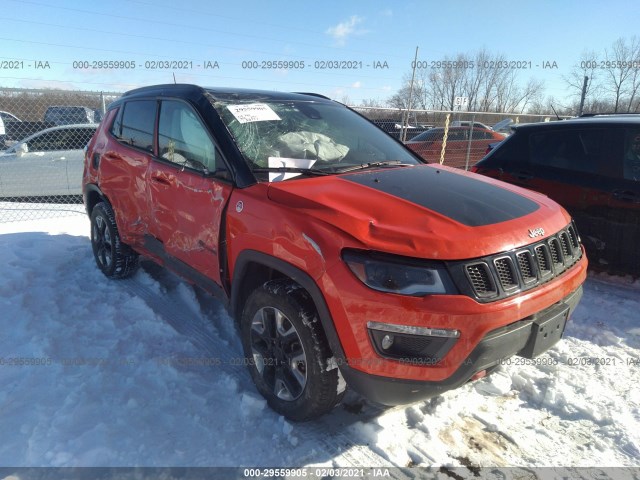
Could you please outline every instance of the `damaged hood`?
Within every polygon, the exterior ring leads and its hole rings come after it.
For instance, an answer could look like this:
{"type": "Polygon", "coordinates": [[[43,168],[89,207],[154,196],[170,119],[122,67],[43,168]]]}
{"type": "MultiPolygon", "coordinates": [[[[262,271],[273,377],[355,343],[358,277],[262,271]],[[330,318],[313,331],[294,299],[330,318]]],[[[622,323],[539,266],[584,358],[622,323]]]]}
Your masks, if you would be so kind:
{"type": "Polygon", "coordinates": [[[336,227],[350,236],[364,248],[415,257],[452,260],[473,258],[513,249],[532,243],[552,234],[566,226],[571,219],[560,206],[545,196],[482,176],[441,166],[420,165],[368,170],[346,174],[271,183],[268,192],[270,200],[298,210],[336,227]]]}

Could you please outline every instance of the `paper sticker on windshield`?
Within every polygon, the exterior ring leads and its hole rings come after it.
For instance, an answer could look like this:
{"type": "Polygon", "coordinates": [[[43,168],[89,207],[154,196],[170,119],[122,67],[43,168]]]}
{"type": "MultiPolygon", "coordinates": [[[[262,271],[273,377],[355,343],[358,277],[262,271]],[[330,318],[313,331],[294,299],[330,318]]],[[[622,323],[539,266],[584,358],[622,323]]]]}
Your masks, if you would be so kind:
{"type": "MultiPolygon", "coordinates": [[[[287,168],[296,168],[311,169],[316,162],[316,160],[275,157],[268,157],[268,164],[269,168],[276,168],[280,167],[287,168]]],[[[269,182],[282,181],[302,174],[301,173],[295,172],[269,172],[269,182]]]]}
{"type": "Polygon", "coordinates": [[[261,103],[256,103],[252,104],[243,104],[226,106],[240,124],[262,121],[281,120],[279,116],[273,111],[269,105],[261,103]]]}

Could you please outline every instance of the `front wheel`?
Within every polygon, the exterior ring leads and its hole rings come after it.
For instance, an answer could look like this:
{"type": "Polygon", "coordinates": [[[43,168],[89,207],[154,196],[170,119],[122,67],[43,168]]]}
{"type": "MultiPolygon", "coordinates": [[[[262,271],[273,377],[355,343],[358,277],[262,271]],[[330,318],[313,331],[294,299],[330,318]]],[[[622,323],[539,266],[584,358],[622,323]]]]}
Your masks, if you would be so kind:
{"type": "Polygon", "coordinates": [[[241,318],[241,331],[244,353],[253,379],[259,391],[266,399],[271,408],[291,420],[304,421],[317,417],[331,410],[341,399],[344,389],[337,366],[330,361],[331,353],[311,298],[305,290],[289,279],[280,279],[267,282],[250,294],[241,318]]]}

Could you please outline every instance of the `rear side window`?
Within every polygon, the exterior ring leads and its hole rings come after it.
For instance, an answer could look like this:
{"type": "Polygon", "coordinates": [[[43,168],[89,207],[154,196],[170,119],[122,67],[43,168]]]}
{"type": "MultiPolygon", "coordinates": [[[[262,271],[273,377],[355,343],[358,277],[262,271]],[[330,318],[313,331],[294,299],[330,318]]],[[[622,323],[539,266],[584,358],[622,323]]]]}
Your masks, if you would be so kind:
{"type": "Polygon", "coordinates": [[[640,128],[635,128],[625,130],[625,148],[623,176],[626,180],[640,181],[640,128]]]}
{"type": "Polygon", "coordinates": [[[529,144],[530,162],[535,165],[551,167],[567,170],[598,174],[603,157],[603,150],[605,131],[600,129],[590,129],[588,130],[569,130],[531,133],[529,144]]]}
{"type": "Polygon", "coordinates": [[[486,165],[490,165],[494,167],[505,167],[528,163],[529,155],[529,150],[527,142],[528,134],[525,132],[520,131],[513,134],[500,143],[489,155],[483,162],[486,165]]]}
{"type": "Polygon", "coordinates": [[[442,140],[444,131],[443,129],[431,129],[417,135],[412,138],[412,141],[433,141],[442,140]]]}
{"type": "Polygon", "coordinates": [[[123,106],[112,126],[111,133],[122,142],[153,153],[153,136],[156,114],[156,100],[127,101],[123,106]]]}
{"type": "Polygon", "coordinates": [[[69,136],[68,149],[82,149],[88,144],[95,132],[95,129],[79,128],[77,129],[69,130],[69,136]]]}
{"type": "Polygon", "coordinates": [[[472,133],[472,138],[473,140],[477,140],[492,139],[493,138],[490,132],[486,131],[487,130],[474,129],[472,133]]]}
{"type": "Polygon", "coordinates": [[[39,152],[50,151],[65,150],[66,148],[68,133],[66,130],[56,130],[42,134],[28,142],[27,147],[30,152],[39,152]]]}
{"type": "Polygon", "coordinates": [[[34,138],[28,142],[27,146],[30,152],[56,151],[69,150],[81,150],[87,145],[94,133],[96,129],[73,128],[75,129],[64,129],[51,131],[34,138]]]}
{"type": "Polygon", "coordinates": [[[450,130],[448,133],[447,140],[450,141],[457,141],[466,140],[467,138],[467,130],[462,129],[460,130],[450,130]]]}

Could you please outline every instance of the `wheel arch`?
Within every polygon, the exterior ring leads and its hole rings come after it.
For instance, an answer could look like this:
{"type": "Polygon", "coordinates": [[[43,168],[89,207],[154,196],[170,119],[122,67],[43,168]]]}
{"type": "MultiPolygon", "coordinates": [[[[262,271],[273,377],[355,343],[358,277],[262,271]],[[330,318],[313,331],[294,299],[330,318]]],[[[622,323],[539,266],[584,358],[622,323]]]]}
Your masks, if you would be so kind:
{"type": "Polygon", "coordinates": [[[252,250],[245,250],[239,254],[235,263],[231,292],[230,311],[231,315],[237,321],[242,313],[243,307],[250,293],[260,285],[267,281],[277,278],[288,278],[300,285],[310,296],[313,302],[331,351],[335,357],[343,361],[346,359],[327,304],[321,290],[311,276],[295,266],[277,258],[264,253],[252,250]]]}
{"type": "Polygon", "coordinates": [[[106,202],[113,211],[113,208],[110,202],[97,185],[93,184],[89,184],[85,186],[84,194],[84,198],[85,208],[88,216],[91,217],[92,212],[95,205],[101,202],[106,202]]]}

